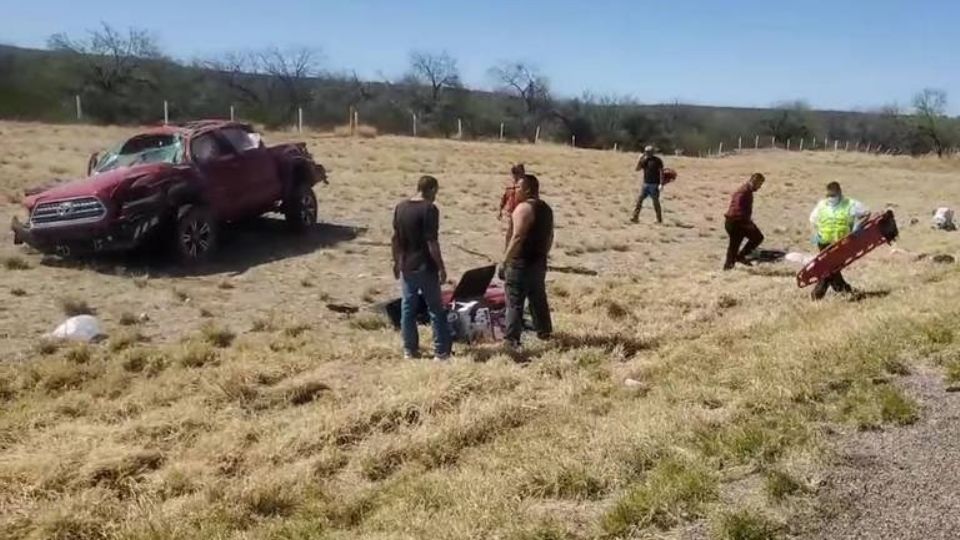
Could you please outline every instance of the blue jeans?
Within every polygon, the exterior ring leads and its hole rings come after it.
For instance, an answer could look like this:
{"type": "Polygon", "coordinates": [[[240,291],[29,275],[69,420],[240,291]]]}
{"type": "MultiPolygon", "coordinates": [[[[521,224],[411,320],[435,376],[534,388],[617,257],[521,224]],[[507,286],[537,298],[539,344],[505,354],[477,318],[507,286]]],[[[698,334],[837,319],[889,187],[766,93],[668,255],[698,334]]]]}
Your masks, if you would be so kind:
{"type": "Polygon", "coordinates": [[[444,356],[450,354],[452,343],[451,335],[445,307],[442,302],[438,271],[430,270],[421,270],[416,272],[402,273],[401,278],[402,302],[401,307],[401,330],[405,353],[419,354],[419,335],[417,325],[417,315],[421,300],[426,303],[432,324],[434,341],[434,351],[436,356],[444,356]]]}
{"type": "Polygon", "coordinates": [[[660,188],[659,184],[649,183],[644,183],[642,186],[641,191],[637,199],[632,220],[636,221],[641,211],[643,201],[647,198],[651,198],[653,203],[658,222],[662,222],[662,211],[660,201],[660,188]]]}

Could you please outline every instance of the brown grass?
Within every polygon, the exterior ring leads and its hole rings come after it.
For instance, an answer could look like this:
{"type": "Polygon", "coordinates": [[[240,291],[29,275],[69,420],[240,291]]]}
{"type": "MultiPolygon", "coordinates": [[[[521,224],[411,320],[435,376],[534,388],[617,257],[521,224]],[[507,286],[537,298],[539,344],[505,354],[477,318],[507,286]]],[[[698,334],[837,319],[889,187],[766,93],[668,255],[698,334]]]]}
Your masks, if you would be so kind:
{"type": "MultiPolygon", "coordinates": [[[[782,534],[801,501],[813,502],[811,482],[822,474],[826,424],[836,429],[888,429],[916,421],[923,412],[900,390],[895,378],[936,357],[953,380],[960,380],[955,324],[960,291],[957,268],[890,254],[882,247],[846,272],[853,285],[889,296],[815,304],[793,284],[787,264],[720,272],[726,237],[716,223],[730,193],[751,171],[762,170],[769,180],[756,199],[756,216],[770,246],[808,251],[804,222],[826,179],[839,179],[847,192],[876,209],[895,199],[903,231],[899,247],[915,253],[955,252],[950,235],[907,223],[960,196],[955,163],[857,155],[760,153],[716,160],[667,159],[681,175],[665,192],[666,227],[627,224],[635,186],[633,155],[553,147],[379,137],[369,140],[307,133],[311,152],[331,170],[331,186],[317,188],[323,221],[364,226],[362,237],[346,241],[322,226],[316,244],[266,228],[225,245],[221,269],[179,277],[104,261],[88,267],[38,264],[3,274],[8,291],[0,319],[0,398],[0,537],[197,539],[204,538],[565,538],[679,536],[691,522],[721,538],[766,538],[782,534]],[[518,364],[494,347],[461,348],[452,363],[401,361],[399,339],[383,318],[366,312],[346,316],[324,309],[326,302],[356,306],[397,296],[388,261],[392,204],[411,193],[419,174],[432,173],[441,181],[442,243],[451,277],[487,259],[452,247],[454,243],[495,258],[502,249],[502,230],[493,217],[509,164],[520,160],[539,176],[558,221],[555,266],[594,268],[599,276],[554,272],[548,277],[558,336],[550,342],[530,341],[518,364]],[[94,310],[105,313],[106,344],[36,343],[67,314],[94,310]],[[131,313],[146,313],[149,319],[123,328],[131,313]]],[[[0,191],[15,192],[42,181],[50,165],[82,169],[87,154],[130,132],[126,129],[0,123],[9,155],[35,155],[36,167],[22,169],[20,157],[0,166],[0,191]]],[[[3,243],[0,256],[34,262],[21,248],[3,243]]],[[[0,204],[0,219],[7,223],[18,208],[0,204]]]]}

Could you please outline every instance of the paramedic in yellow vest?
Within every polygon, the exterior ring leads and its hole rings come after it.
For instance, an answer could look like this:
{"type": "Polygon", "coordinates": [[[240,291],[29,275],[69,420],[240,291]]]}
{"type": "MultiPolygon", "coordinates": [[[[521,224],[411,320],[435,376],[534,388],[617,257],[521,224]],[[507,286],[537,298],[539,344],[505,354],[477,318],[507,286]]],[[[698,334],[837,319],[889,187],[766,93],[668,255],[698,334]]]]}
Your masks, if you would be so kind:
{"type": "MultiPolygon", "coordinates": [[[[830,182],[826,187],[826,197],[817,204],[811,213],[809,219],[815,234],[816,243],[821,251],[842,239],[861,226],[864,221],[869,217],[869,210],[859,202],[843,195],[840,184],[836,182],[830,182]]],[[[813,300],[818,300],[824,297],[827,291],[831,286],[837,293],[852,293],[853,289],[844,279],[840,271],[817,283],[812,294],[813,300]]]]}

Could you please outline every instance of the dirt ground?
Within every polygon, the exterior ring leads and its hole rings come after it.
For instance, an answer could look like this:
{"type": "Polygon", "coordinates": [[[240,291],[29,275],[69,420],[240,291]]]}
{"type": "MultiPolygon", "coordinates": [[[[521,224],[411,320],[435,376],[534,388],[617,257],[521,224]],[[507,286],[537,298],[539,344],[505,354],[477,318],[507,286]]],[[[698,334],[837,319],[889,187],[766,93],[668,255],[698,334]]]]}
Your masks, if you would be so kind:
{"type": "MultiPolygon", "coordinates": [[[[890,383],[893,363],[943,367],[914,352],[954,348],[954,334],[940,328],[955,318],[960,292],[956,266],[936,264],[918,254],[960,254],[960,234],[932,230],[928,223],[936,206],[960,207],[960,163],[836,153],[759,152],[716,159],[664,158],[680,175],[664,192],[665,224],[657,227],[649,207],[636,225],[628,223],[637,188],[636,155],[559,147],[399,138],[351,139],[310,132],[302,137],[330,173],[330,185],[317,187],[322,224],[302,238],[286,234],[278,218],[268,217],[232,226],[213,264],[192,273],[126,256],[78,262],[47,260],[9,242],[0,244],[0,398],[0,536],[32,538],[551,538],[729,536],[753,531],[775,536],[791,531],[792,515],[806,511],[829,468],[824,424],[872,430],[913,421],[911,400],[890,383]],[[390,273],[391,209],[427,173],[440,179],[441,242],[451,277],[499,257],[503,226],[495,220],[499,194],[515,161],[540,177],[543,198],[555,208],[557,242],[550,264],[594,270],[595,276],[552,272],[548,278],[559,339],[548,345],[531,340],[526,364],[517,364],[491,347],[462,348],[452,365],[402,362],[398,336],[364,310],[399,293],[390,273]],[[816,305],[794,284],[795,267],[782,263],[721,272],[726,240],[722,219],[730,193],[757,170],[769,179],[755,202],[755,219],[766,236],[764,247],[811,252],[807,216],[830,180],[875,211],[893,207],[903,235],[895,251],[882,247],[847,272],[848,282],[872,294],[860,304],[832,298],[816,305]],[[64,300],[86,303],[102,321],[110,338],[94,348],[44,348],[40,338],[64,319],[64,300]],[[356,305],[362,314],[348,316],[329,310],[327,304],[356,305]]],[[[130,133],[132,129],[0,123],[4,152],[0,157],[0,222],[10,221],[23,188],[81,172],[89,154],[130,133]]],[[[268,143],[299,139],[289,133],[266,133],[268,143]]]]}

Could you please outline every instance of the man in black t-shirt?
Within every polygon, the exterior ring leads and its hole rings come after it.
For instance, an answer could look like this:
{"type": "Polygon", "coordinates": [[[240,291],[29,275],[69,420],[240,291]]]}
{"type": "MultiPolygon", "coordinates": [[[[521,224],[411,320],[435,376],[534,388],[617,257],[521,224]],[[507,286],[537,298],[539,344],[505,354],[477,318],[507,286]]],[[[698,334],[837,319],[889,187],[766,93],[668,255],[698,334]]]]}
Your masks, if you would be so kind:
{"type": "Polygon", "coordinates": [[[517,205],[512,215],[513,233],[504,256],[505,284],[507,304],[505,342],[512,349],[519,347],[523,326],[523,311],[525,302],[529,299],[531,316],[538,338],[547,339],[552,335],[552,324],[545,283],[548,256],[553,244],[554,234],[553,212],[549,205],[539,198],[539,181],[534,175],[526,174],[520,181],[517,188],[517,205]]]}
{"type": "Polygon", "coordinates": [[[637,200],[631,221],[636,224],[639,220],[639,216],[642,206],[643,201],[648,197],[652,198],[657,219],[657,223],[662,223],[662,212],[660,202],[660,192],[662,184],[662,177],[664,166],[663,162],[658,156],[654,155],[654,147],[647,145],[637,165],[636,170],[643,172],[643,182],[640,194],[637,200]]]}
{"type": "Polygon", "coordinates": [[[418,193],[415,197],[397,204],[394,214],[392,246],[394,278],[400,279],[402,291],[401,310],[401,327],[405,358],[419,358],[419,336],[416,319],[421,297],[427,306],[433,328],[434,352],[436,360],[446,360],[450,357],[452,342],[445,307],[442,302],[440,285],[448,279],[438,242],[439,212],[434,203],[439,188],[437,178],[423,175],[418,182],[418,193]]]}

